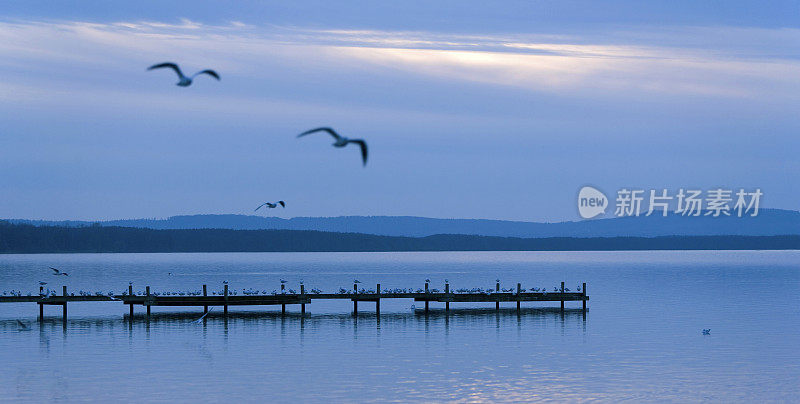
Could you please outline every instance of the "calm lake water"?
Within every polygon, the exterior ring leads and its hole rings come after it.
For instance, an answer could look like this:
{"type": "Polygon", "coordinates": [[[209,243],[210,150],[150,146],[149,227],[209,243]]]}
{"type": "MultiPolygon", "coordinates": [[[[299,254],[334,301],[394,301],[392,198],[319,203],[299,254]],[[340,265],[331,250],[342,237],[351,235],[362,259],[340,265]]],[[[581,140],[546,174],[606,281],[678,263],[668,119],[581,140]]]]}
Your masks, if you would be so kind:
{"type": "MultiPolygon", "coordinates": [[[[233,308],[226,322],[217,307],[204,325],[192,323],[203,309],[154,308],[150,323],[145,321],[140,306],[132,323],[127,320],[127,307],[118,302],[70,304],[67,325],[62,325],[60,306],[45,307],[45,321],[39,325],[37,304],[0,304],[0,401],[250,401],[303,402],[340,401],[558,401],[573,400],[628,401],[798,401],[800,387],[800,251],[765,252],[503,252],[125,254],[0,255],[0,289],[38,293],[38,281],[46,281],[49,288],[122,293],[131,281],[138,292],[148,285],[156,292],[199,290],[204,282],[213,290],[221,290],[223,280],[240,293],[242,288],[278,289],[282,278],[294,289],[299,283],[328,292],[351,287],[355,277],[369,287],[420,288],[428,277],[437,288],[448,278],[453,287],[492,287],[497,277],[505,287],[552,287],[564,280],[570,289],[585,281],[591,300],[585,318],[579,310],[568,310],[562,317],[555,304],[525,303],[519,316],[510,302],[497,314],[491,304],[452,304],[449,317],[436,302],[429,317],[412,312],[410,300],[383,301],[380,319],[375,317],[373,304],[360,303],[358,318],[352,317],[350,301],[315,301],[301,319],[298,307],[289,306],[287,317],[280,317],[280,307],[233,308]],[[49,265],[70,273],[69,278],[50,275],[49,265]],[[18,331],[17,318],[31,324],[31,331],[18,331]]],[[[567,302],[567,308],[579,309],[580,302],[567,302]]]]}

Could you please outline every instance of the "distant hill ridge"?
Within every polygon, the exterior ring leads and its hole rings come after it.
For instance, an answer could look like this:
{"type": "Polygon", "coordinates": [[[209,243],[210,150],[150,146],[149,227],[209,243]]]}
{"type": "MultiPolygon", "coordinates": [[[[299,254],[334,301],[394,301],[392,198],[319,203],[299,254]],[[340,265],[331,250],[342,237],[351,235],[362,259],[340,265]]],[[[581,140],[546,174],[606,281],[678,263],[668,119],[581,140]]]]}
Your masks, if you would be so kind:
{"type": "Polygon", "coordinates": [[[480,219],[448,219],[407,216],[360,216],[282,218],[226,214],[188,215],[173,216],[166,219],[132,219],[97,222],[85,221],[45,221],[18,219],[8,219],[11,223],[41,226],[58,226],[79,227],[95,225],[159,229],[222,229],[245,230],[311,230],[344,233],[357,233],[390,236],[423,237],[440,234],[456,234],[507,237],[534,238],[553,237],[635,237],[731,235],[752,236],[800,235],[800,211],[773,209],[762,209],[757,217],[713,217],[709,216],[687,217],[672,213],[665,217],[654,215],[567,222],[545,223],[480,219]]]}

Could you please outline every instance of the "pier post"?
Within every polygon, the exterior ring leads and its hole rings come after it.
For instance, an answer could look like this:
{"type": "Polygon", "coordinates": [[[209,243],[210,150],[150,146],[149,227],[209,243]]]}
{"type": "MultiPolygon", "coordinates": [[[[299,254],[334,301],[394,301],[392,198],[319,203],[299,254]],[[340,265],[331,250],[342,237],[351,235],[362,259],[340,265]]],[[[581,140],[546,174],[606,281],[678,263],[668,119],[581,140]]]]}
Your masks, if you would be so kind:
{"type": "MultiPolygon", "coordinates": [[[[448,298],[450,293],[449,283],[446,283],[445,286],[445,292],[447,296],[448,298]]],[[[449,313],[449,300],[448,302],[447,300],[445,310],[446,308],[446,313],[449,313]]]]}
{"type": "Polygon", "coordinates": [[[354,284],[354,294],[355,298],[353,301],[353,315],[356,316],[358,312],[358,303],[357,299],[358,289],[357,284],[354,284]]]}
{"type": "Polygon", "coordinates": [[[517,296],[517,300],[516,304],[517,308],[517,313],[519,313],[521,308],[520,296],[521,292],[521,284],[519,283],[517,283],[517,292],[516,290],[517,296]]]}
{"type": "Polygon", "coordinates": [[[426,281],[425,286],[425,292],[426,296],[425,305],[425,314],[428,314],[429,308],[429,301],[427,300],[427,296],[429,288],[429,285],[426,281]]]}
{"type": "Polygon", "coordinates": [[[148,319],[148,321],[151,313],[151,309],[148,299],[149,301],[150,295],[150,287],[148,286],[146,286],[146,315],[148,319]]]}
{"type": "Polygon", "coordinates": [[[227,317],[228,309],[228,284],[224,284],[224,309],[223,307],[224,312],[223,313],[225,317],[227,317]]]}
{"type": "Polygon", "coordinates": [[[67,286],[63,286],[62,288],[62,292],[65,300],[62,307],[63,307],[63,321],[66,322],[67,320],[67,300],[66,302],[67,296],[67,286]]]}
{"type": "MultiPolygon", "coordinates": [[[[500,289],[500,284],[498,281],[496,284],[496,293],[499,293],[500,289]]],[[[499,299],[496,303],[496,310],[499,311],[500,305],[499,299]]]]}
{"type": "MultiPolygon", "coordinates": [[[[203,295],[205,297],[207,297],[207,285],[205,284],[202,285],[203,295]]],[[[206,304],[204,307],[204,313],[205,315],[208,311],[208,307],[206,304]]]]}
{"type": "Polygon", "coordinates": [[[376,304],[375,309],[376,307],[376,316],[379,316],[380,314],[380,302],[381,286],[379,282],[376,287],[376,291],[377,295],[376,304]]]}
{"type": "Polygon", "coordinates": [[[565,287],[564,286],[565,282],[562,281],[560,291],[562,295],[561,298],[560,305],[560,309],[563,313],[564,309],[564,302],[563,298],[564,290],[565,287]]]}
{"type": "MultiPolygon", "coordinates": [[[[45,306],[41,303],[39,303],[39,321],[42,322],[43,320],[43,306],[45,306]]],[[[43,287],[44,286],[40,286],[40,292],[39,290],[40,300],[44,298],[43,287]]]]}
{"type": "MultiPolygon", "coordinates": [[[[132,301],[129,304],[129,316],[131,321],[132,321],[134,313],[134,309],[132,301]]],[[[130,283],[128,293],[129,297],[132,297],[133,295],[132,285],[130,283]]]]}
{"type": "Polygon", "coordinates": [[[585,313],[586,310],[586,302],[585,298],[587,295],[586,288],[586,284],[585,281],[582,285],[582,291],[584,298],[582,302],[582,308],[585,313]]]}
{"type": "MultiPolygon", "coordinates": [[[[285,284],[282,283],[281,286],[281,293],[282,295],[285,294],[285,284]]],[[[284,304],[282,304],[282,316],[285,315],[286,309],[286,305],[284,304]]]]}
{"type": "MultiPolygon", "coordinates": [[[[305,298],[305,293],[304,286],[302,283],[300,286],[300,293],[302,298],[305,298]]],[[[306,306],[305,303],[301,304],[301,315],[305,315],[306,307],[306,306]]]]}

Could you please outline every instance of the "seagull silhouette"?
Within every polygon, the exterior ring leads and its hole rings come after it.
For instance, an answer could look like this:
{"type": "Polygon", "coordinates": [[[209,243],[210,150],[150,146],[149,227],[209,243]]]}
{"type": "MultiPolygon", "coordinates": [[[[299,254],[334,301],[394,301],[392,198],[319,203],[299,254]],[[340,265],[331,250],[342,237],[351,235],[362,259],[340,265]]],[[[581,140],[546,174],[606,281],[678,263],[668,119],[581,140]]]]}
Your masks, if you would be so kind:
{"type": "Polygon", "coordinates": [[[302,133],[297,136],[298,138],[312,133],[319,132],[326,132],[333,136],[336,141],[332,144],[334,147],[341,148],[345,146],[350,143],[358,144],[361,149],[361,154],[364,167],[367,162],[367,158],[368,154],[366,142],[362,139],[351,139],[341,136],[332,129],[328,127],[321,127],[319,128],[312,129],[302,133]]]}
{"type": "Polygon", "coordinates": [[[188,77],[184,75],[176,63],[167,62],[165,63],[157,64],[149,67],[147,70],[151,70],[163,68],[170,68],[174,70],[179,78],[179,82],[175,85],[183,87],[187,87],[192,84],[194,78],[201,74],[206,74],[220,80],[220,76],[213,70],[208,69],[198,72],[193,75],[188,77]]]}
{"type": "Polygon", "coordinates": [[[53,271],[54,271],[53,275],[60,276],[58,275],[68,276],[68,273],[64,272],[61,271],[55,268],[51,267],[48,267],[53,271]]]}
{"type": "Polygon", "coordinates": [[[197,324],[201,323],[213,309],[213,307],[211,307],[208,312],[204,313],[201,317],[193,321],[192,322],[192,323],[197,324]]]}
{"type": "Polygon", "coordinates": [[[279,205],[285,208],[285,202],[281,200],[274,203],[266,202],[258,206],[254,211],[258,211],[261,207],[267,206],[266,207],[271,209],[275,208],[279,205]]]}
{"type": "Polygon", "coordinates": [[[19,320],[16,320],[19,327],[18,331],[30,331],[31,329],[24,323],[19,320]]]}
{"type": "Polygon", "coordinates": [[[359,284],[362,282],[356,279],[354,279],[354,284],[359,284]]]}
{"type": "Polygon", "coordinates": [[[710,329],[703,329],[702,332],[703,335],[710,335],[710,329]]]}

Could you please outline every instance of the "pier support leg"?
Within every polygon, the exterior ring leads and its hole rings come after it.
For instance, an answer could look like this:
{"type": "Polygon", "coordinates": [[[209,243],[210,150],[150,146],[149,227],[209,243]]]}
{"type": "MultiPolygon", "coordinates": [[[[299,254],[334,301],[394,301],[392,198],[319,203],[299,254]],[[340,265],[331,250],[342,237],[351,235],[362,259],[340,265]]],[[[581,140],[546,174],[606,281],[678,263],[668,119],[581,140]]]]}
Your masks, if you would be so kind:
{"type": "MultiPolygon", "coordinates": [[[[425,302],[425,307],[424,311],[426,315],[428,314],[429,310],[429,301],[427,300],[425,302]]],[[[429,285],[426,281],[425,286],[425,294],[428,295],[429,285]]],[[[427,298],[427,296],[425,297],[427,298]]]]}
{"type": "MultiPolygon", "coordinates": [[[[500,284],[498,281],[496,284],[496,293],[499,293],[500,289],[500,284]]],[[[498,300],[496,303],[496,311],[499,311],[500,306],[500,302],[498,300]]]]}
{"type": "Polygon", "coordinates": [[[39,321],[41,322],[43,321],[44,313],[44,308],[43,310],[44,305],[40,303],[39,306],[39,321]]]}
{"type": "Polygon", "coordinates": [[[562,299],[560,302],[560,309],[562,313],[564,310],[564,299],[563,301],[564,285],[566,283],[562,281],[560,290],[562,295],[562,299]]]}
{"type": "Polygon", "coordinates": [[[228,311],[228,285],[226,284],[224,284],[224,303],[223,314],[226,318],[227,317],[228,311]]]}
{"type": "MultiPolygon", "coordinates": [[[[301,315],[305,315],[306,307],[305,303],[301,304],[301,315]]],[[[303,298],[305,294],[304,286],[302,283],[300,286],[300,293],[303,298]]]]}
{"type": "MultiPolygon", "coordinates": [[[[207,297],[207,286],[205,283],[203,286],[202,284],[203,296],[206,297],[207,297]]],[[[206,304],[204,307],[204,313],[205,315],[208,311],[208,307],[206,304]]]]}
{"type": "Polygon", "coordinates": [[[582,308],[585,313],[586,310],[586,302],[585,298],[587,294],[586,289],[586,285],[585,281],[582,285],[582,291],[584,298],[584,299],[582,302],[582,308]]]}
{"type": "MultiPolygon", "coordinates": [[[[149,302],[146,301],[146,314],[148,321],[151,313],[151,308],[149,302]]],[[[146,296],[149,300],[150,294],[150,287],[148,286],[146,286],[146,296]]]]}
{"type": "Polygon", "coordinates": [[[377,296],[375,309],[376,311],[376,316],[379,316],[380,314],[380,300],[381,286],[379,282],[376,287],[377,296]]]}
{"type": "MultiPolygon", "coordinates": [[[[282,304],[282,316],[285,315],[286,309],[286,305],[284,304],[282,304]]],[[[285,292],[285,285],[283,284],[281,284],[281,294],[284,294],[285,292]]]]}
{"type": "MultiPolygon", "coordinates": [[[[517,297],[518,299],[520,298],[521,288],[521,284],[519,283],[517,283],[517,297]]],[[[519,313],[521,309],[521,303],[519,299],[518,301],[517,299],[516,306],[517,313],[519,313]]]]}
{"type": "Polygon", "coordinates": [[[65,300],[62,307],[63,309],[63,322],[65,322],[66,324],[67,318],[67,304],[66,300],[67,296],[67,286],[63,286],[62,289],[63,295],[65,299],[65,300]]]}
{"type": "MultiPolygon", "coordinates": [[[[129,306],[129,318],[132,322],[133,319],[134,311],[133,303],[130,303],[129,306]]],[[[132,285],[129,284],[129,288],[128,293],[129,297],[132,297],[133,295],[132,285]]]]}
{"type": "MultiPolygon", "coordinates": [[[[358,312],[358,302],[355,298],[353,301],[353,307],[354,307],[353,311],[353,315],[356,316],[358,312]]],[[[358,289],[357,284],[354,284],[354,295],[357,299],[358,289]]]]}
{"type": "MultiPolygon", "coordinates": [[[[448,296],[449,298],[450,291],[449,287],[449,283],[446,283],[445,286],[445,292],[448,296]]],[[[445,310],[448,315],[449,313],[449,301],[446,302],[445,310]]]]}

